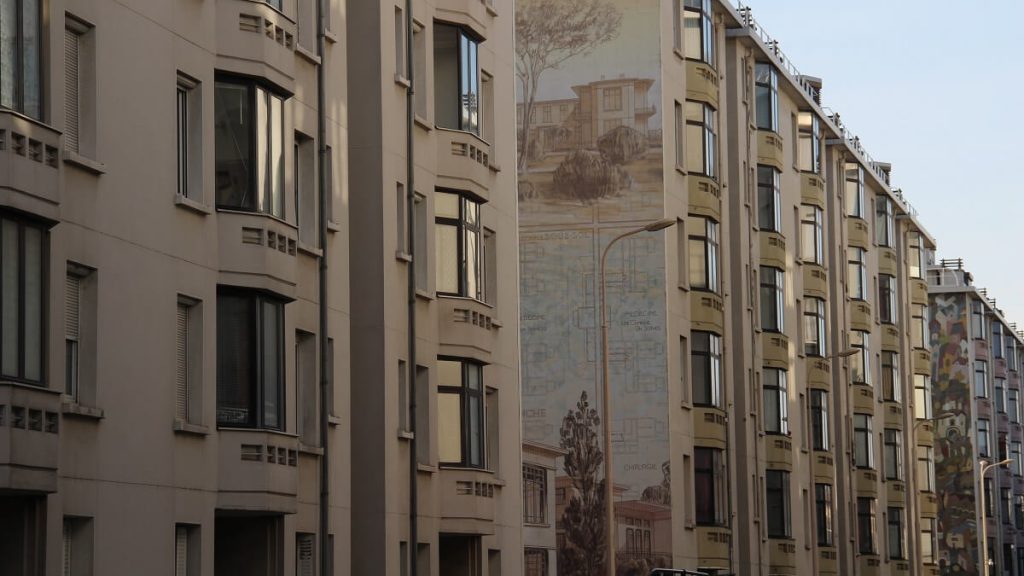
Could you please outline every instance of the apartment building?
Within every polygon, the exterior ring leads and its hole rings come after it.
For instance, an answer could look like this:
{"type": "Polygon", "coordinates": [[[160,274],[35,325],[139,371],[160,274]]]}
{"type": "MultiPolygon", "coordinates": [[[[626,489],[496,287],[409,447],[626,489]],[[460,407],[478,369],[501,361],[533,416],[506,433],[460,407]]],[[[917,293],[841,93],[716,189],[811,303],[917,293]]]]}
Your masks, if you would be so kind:
{"type": "Polygon", "coordinates": [[[935,476],[931,479],[941,497],[933,506],[936,518],[932,529],[939,535],[935,551],[942,573],[1013,575],[1024,574],[1024,466],[1021,459],[1022,433],[1020,409],[1020,364],[1024,336],[1003,314],[986,290],[975,286],[971,273],[964,268],[962,260],[943,260],[927,269],[934,379],[931,392],[935,414],[934,433],[935,476]],[[988,572],[980,571],[987,556],[988,572]]]}
{"type": "Polygon", "coordinates": [[[355,249],[348,264],[352,307],[351,373],[352,391],[352,574],[476,576],[523,572],[521,443],[519,431],[518,283],[512,50],[513,32],[512,3],[467,0],[347,1],[349,160],[348,180],[349,242],[355,249]]]}
{"type": "Polygon", "coordinates": [[[925,397],[931,371],[926,326],[927,291],[922,272],[935,243],[890,178],[890,165],[873,160],[836,114],[821,105],[822,80],[800,74],[747,9],[712,0],[589,2],[588,22],[520,0],[518,58],[524,80],[518,95],[522,360],[524,440],[556,445],[566,451],[555,477],[558,573],[607,573],[606,543],[613,541],[617,574],[641,574],[656,566],[696,569],[712,574],[924,574],[935,568],[934,541],[920,539],[920,516],[935,517],[932,484],[922,484],[931,464],[912,465],[931,445],[925,397]],[[561,22],[576,33],[573,46],[558,45],[556,25],[542,25],[533,19],[561,22]],[[535,117],[554,106],[571,111],[552,127],[535,117]],[[605,503],[610,495],[615,506],[610,523],[605,503]]]}
{"type": "MultiPolygon", "coordinates": [[[[347,182],[336,175],[320,188],[315,178],[319,145],[346,150],[344,10],[340,2],[326,2],[329,37],[320,55],[312,2],[291,0],[194,2],[78,0],[1,0],[0,5],[0,226],[3,230],[4,355],[0,395],[0,574],[316,574],[319,559],[349,557],[349,336],[347,182]],[[330,424],[320,429],[320,365],[328,368],[330,424]],[[316,77],[320,64],[334,71],[319,101],[316,77]],[[325,293],[319,289],[320,258],[329,258],[325,293]],[[330,483],[322,494],[319,479],[323,462],[330,462],[330,483]],[[334,349],[329,362],[321,362],[320,345],[334,349]]],[[[344,168],[337,155],[327,154],[326,163],[344,168]]]]}

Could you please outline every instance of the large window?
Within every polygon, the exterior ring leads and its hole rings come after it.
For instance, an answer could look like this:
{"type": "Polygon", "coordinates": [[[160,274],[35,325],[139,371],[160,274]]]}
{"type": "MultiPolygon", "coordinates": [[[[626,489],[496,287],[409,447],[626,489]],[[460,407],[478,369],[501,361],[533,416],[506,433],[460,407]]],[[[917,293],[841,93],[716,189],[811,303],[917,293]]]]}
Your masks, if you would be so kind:
{"type": "Polygon", "coordinates": [[[921,445],[916,446],[917,458],[917,480],[919,489],[926,492],[934,492],[936,485],[935,481],[934,458],[934,454],[932,446],[921,445]]]}
{"type": "Polygon", "coordinates": [[[984,305],[981,301],[975,300],[971,300],[971,328],[972,338],[979,339],[986,339],[985,318],[985,310],[984,305]]]}
{"type": "Polygon", "coordinates": [[[977,449],[979,457],[987,457],[991,455],[990,446],[991,433],[990,432],[989,419],[979,419],[977,421],[977,449]]]}
{"type": "Polygon", "coordinates": [[[484,452],[486,448],[483,373],[483,366],[469,361],[451,359],[438,359],[438,441],[439,459],[440,463],[479,468],[485,467],[484,452]]]}
{"type": "Polygon", "coordinates": [[[226,289],[221,289],[217,299],[217,423],[221,426],[284,429],[284,303],[261,292],[226,289]]]}
{"type": "Polygon", "coordinates": [[[888,554],[890,559],[904,559],[906,556],[905,543],[904,509],[899,507],[888,507],[887,514],[888,540],[888,554]]]}
{"type": "Polygon", "coordinates": [[[436,288],[439,293],[463,296],[483,300],[484,296],[484,280],[483,251],[480,216],[480,204],[466,197],[446,192],[435,192],[436,232],[436,288]]]}
{"type": "Polygon", "coordinates": [[[909,274],[911,278],[923,278],[924,271],[926,268],[926,256],[927,250],[924,243],[924,238],[921,232],[910,232],[907,257],[909,264],[909,274]]]}
{"type": "Polygon", "coordinates": [[[778,132],[779,119],[778,114],[778,82],[777,73],[773,65],[759,62],[755,64],[755,85],[756,123],[757,129],[768,130],[778,132]]]}
{"type": "Polygon", "coordinates": [[[792,535],[791,524],[791,509],[789,479],[789,472],[780,470],[766,470],[765,474],[767,518],[767,526],[768,536],[772,538],[787,538],[792,535]]]}
{"type": "Polygon", "coordinates": [[[937,564],[937,537],[936,518],[920,518],[920,527],[921,531],[920,544],[922,563],[926,565],[932,565],[937,564]]]}
{"type": "Polygon", "coordinates": [[[923,349],[927,349],[930,345],[930,336],[928,326],[928,307],[925,305],[912,305],[911,342],[914,348],[923,349]]]}
{"type": "Polygon", "coordinates": [[[784,296],[785,274],[783,270],[774,267],[760,266],[760,292],[761,328],[766,331],[779,332],[784,331],[785,300],[784,296]]]}
{"type": "Polygon", "coordinates": [[[901,430],[888,428],[883,431],[884,467],[885,478],[889,480],[903,480],[903,460],[902,451],[903,439],[901,430]]]}
{"type": "Polygon", "coordinates": [[[37,0],[1,0],[0,5],[0,106],[18,111],[33,118],[42,119],[41,100],[41,54],[43,38],[41,27],[41,2],[37,0]]]}
{"type": "Polygon", "coordinates": [[[1014,388],[1009,388],[1007,392],[1006,410],[1010,422],[1016,423],[1020,423],[1020,413],[1019,394],[1018,390],[1014,388]]]}
{"type": "Polygon", "coordinates": [[[757,169],[758,211],[758,225],[761,231],[781,232],[781,174],[775,167],[758,164],[757,169]]]}
{"type": "Polygon", "coordinates": [[[989,397],[988,377],[987,362],[982,360],[975,360],[974,365],[974,387],[976,397],[987,398],[989,397]]]}
{"type": "Polygon", "coordinates": [[[252,82],[225,80],[216,82],[215,97],[215,170],[216,204],[220,208],[266,213],[280,218],[284,216],[284,100],[261,86],[252,82]]]}
{"type": "Polygon", "coordinates": [[[891,199],[886,196],[878,196],[875,200],[875,237],[877,245],[885,247],[894,247],[894,222],[893,203],[891,199]]]}
{"type": "Polygon", "coordinates": [[[695,405],[722,408],[721,385],[721,336],[709,332],[693,331],[692,336],[691,365],[692,369],[693,401],[695,405]]]}
{"type": "Polygon", "coordinates": [[[861,497],[857,497],[857,504],[858,544],[858,549],[861,554],[867,554],[871,555],[876,554],[875,533],[875,522],[876,518],[875,507],[876,505],[875,498],[861,497]]]}
{"type": "Polygon", "coordinates": [[[798,165],[801,171],[821,174],[821,136],[820,121],[816,114],[809,112],[800,112],[798,116],[799,135],[798,158],[798,165]]]}
{"type": "Polygon", "coordinates": [[[701,61],[713,66],[715,65],[715,38],[713,25],[711,19],[712,13],[711,0],[684,0],[684,53],[687,58],[701,61]]]}
{"type": "Polygon", "coordinates": [[[724,471],[723,450],[710,448],[694,447],[694,468],[696,515],[696,520],[699,525],[724,525],[726,521],[726,509],[727,487],[724,471]]]}
{"type": "Polygon", "coordinates": [[[865,249],[854,247],[849,247],[848,274],[848,296],[854,300],[867,300],[867,295],[868,284],[867,277],[866,254],[865,249]]]}
{"type": "Polygon", "coordinates": [[[177,195],[202,202],[202,157],[201,153],[202,143],[202,101],[199,82],[180,73],[177,77],[176,92],[176,100],[177,188],[177,195]]]}
{"type": "Polygon", "coordinates": [[[820,207],[803,203],[800,207],[800,257],[802,261],[822,265],[824,261],[823,234],[823,213],[820,207]]]}
{"type": "Polygon", "coordinates": [[[776,434],[789,434],[788,419],[788,405],[787,372],[781,369],[773,368],[764,368],[763,373],[764,428],[766,432],[776,434]]]}
{"type": "Polygon", "coordinates": [[[1010,442],[1010,457],[1012,461],[1012,474],[1016,476],[1021,476],[1024,472],[1024,468],[1022,468],[1022,447],[1022,443],[1017,441],[1010,442]]]}
{"type": "Polygon", "coordinates": [[[831,451],[830,439],[829,418],[828,392],[823,390],[811,389],[809,392],[810,396],[811,418],[812,448],[816,451],[831,451]]]}
{"type": "Polygon", "coordinates": [[[872,423],[872,416],[865,414],[854,414],[854,459],[856,468],[874,469],[873,452],[872,423]]]}
{"type": "Polygon", "coordinates": [[[829,547],[834,546],[833,533],[833,495],[832,484],[817,483],[815,486],[815,520],[817,536],[817,545],[829,547]]]}
{"type": "Polygon", "coordinates": [[[547,520],[547,470],[539,466],[527,464],[523,464],[524,524],[545,524],[547,520]]]}
{"type": "Polygon", "coordinates": [[[931,380],[930,375],[914,374],[914,401],[915,417],[918,419],[930,419],[932,415],[931,380]]]}
{"type": "Polygon", "coordinates": [[[471,132],[480,136],[480,79],[478,59],[478,43],[461,28],[444,24],[434,24],[434,80],[435,102],[435,123],[440,127],[471,132]]]}
{"type": "Polygon", "coordinates": [[[864,175],[863,169],[859,164],[853,163],[847,163],[845,166],[845,190],[847,215],[852,217],[865,218],[865,204],[864,175]]]}
{"type": "Polygon", "coordinates": [[[902,402],[902,385],[900,379],[900,373],[899,354],[891,351],[881,351],[881,372],[882,394],[883,400],[898,403],[902,402]]]}
{"type": "Polygon", "coordinates": [[[717,178],[717,133],[716,110],[709,105],[701,102],[687,100],[685,104],[686,120],[686,168],[688,172],[713,178],[717,178]]]}
{"type": "Polygon", "coordinates": [[[858,351],[851,356],[849,361],[850,365],[851,382],[855,384],[861,384],[870,385],[871,381],[870,344],[870,334],[865,331],[853,330],[850,334],[850,348],[858,351]]]}
{"type": "Polygon", "coordinates": [[[1004,414],[1006,410],[1006,382],[1005,378],[997,377],[994,380],[994,400],[996,411],[1004,414]]]}
{"type": "Polygon", "coordinates": [[[895,324],[897,320],[897,312],[898,308],[897,297],[897,289],[895,277],[887,274],[879,274],[878,279],[879,301],[879,319],[884,324],[895,324]]]}
{"type": "Polygon", "coordinates": [[[0,214],[0,313],[0,376],[35,384],[41,384],[43,380],[43,362],[45,314],[46,307],[44,298],[46,282],[47,233],[44,229],[26,221],[16,220],[0,214]]]}
{"type": "Polygon", "coordinates": [[[818,298],[808,297],[804,299],[804,340],[805,354],[811,356],[824,357],[826,353],[826,327],[825,304],[824,300],[818,298]]]}
{"type": "Polygon", "coordinates": [[[689,253],[690,285],[693,289],[718,292],[719,288],[718,263],[719,247],[719,226],[717,222],[711,219],[697,216],[691,216],[693,234],[689,235],[689,253]]]}
{"type": "Polygon", "coordinates": [[[1002,324],[997,321],[991,322],[992,330],[992,334],[991,349],[995,358],[1003,358],[1003,333],[1002,324]]]}

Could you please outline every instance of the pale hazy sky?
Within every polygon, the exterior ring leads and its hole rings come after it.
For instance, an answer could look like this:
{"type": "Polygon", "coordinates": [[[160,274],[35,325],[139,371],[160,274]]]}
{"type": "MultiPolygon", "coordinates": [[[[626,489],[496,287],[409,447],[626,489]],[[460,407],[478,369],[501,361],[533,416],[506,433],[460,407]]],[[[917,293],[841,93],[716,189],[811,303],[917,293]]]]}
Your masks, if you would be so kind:
{"type": "Polygon", "coordinates": [[[892,184],[902,189],[938,245],[937,259],[962,257],[977,286],[987,288],[1009,320],[1024,330],[1024,263],[1016,260],[1024,251],[1024,187],[1021,183],[1024,149],[1024,0],[862,0],[858,2],[826,0],[749,0],[755,18],[802,73],[823,78],[823,104],[837,112],[876,160],[893,163],[892,184]]]}

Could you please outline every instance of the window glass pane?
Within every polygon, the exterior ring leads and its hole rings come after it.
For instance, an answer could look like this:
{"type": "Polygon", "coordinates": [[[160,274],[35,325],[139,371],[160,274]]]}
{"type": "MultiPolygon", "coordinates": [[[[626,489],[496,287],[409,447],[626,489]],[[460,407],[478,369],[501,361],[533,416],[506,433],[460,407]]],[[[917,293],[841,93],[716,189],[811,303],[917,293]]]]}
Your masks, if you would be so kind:
{"type": "Polygon", "coordinates": [[[690,278],[690,285],[694,288],[707,288],[707,277],[706,279],[707,267],[705,242],[697,238],[691,238],[689,241],[689,249],[688,254],[689,258],[690,278]]]}
{"type": "Polygon", "coordinates": [[[479,299],[482,295],[480,291],[482,287],[480,281],[480,242],[479,231],[467,228],[465,232],[464,256],[466,267],[466,289],[463,295],[469,297],[479,299]]]}
{"type": "Polygon", "coordinates": [[[460,202],[460,197],[456,194],[440,192],[435,192],[434,199],[434,207],[435,215],[440,218],[445,218],[460,219],[460,214],[459,206],[460,202]]]}
{"type": "Polygon", "coordinates": [[[2,350],[0,354],[0,364],[4,375],[19,377],[19,311],[20,287],[19,276],[20,262],[18,225],[15,221],[3,219],[0,234],[0,244],[2,244],[2,284],[0,290],[2,297],[2,350]]]}
{"type": "Polygon", "coordinates": [[[283,101],[275,96],[269,94],[269,116],[268,120],[269,142],[269,157],[268,162],[270,170],[269,188],[268,192],[269,202],[267,212],[280,218],[284,218],[284,154],[283,101]]]}
{"type": "Polygon", "coordinates": [[[701,17],[699,13],[691,10],[684,11],[683,20],[684,28],[683,35],[684,53],[686,57],[699,60],[702,59],[702,46],[703,42],[701,30],[701,17]]]}
{"type": "Polygon", "coordinates": [[[24,265],[25,269],[24,300],[25,304],[24,315],[24,378],[37,381],[42,378],[42,352],[43,348],[42,335],[43,331],[42,324],[43,311],[42,294],[43,290],[42,239],[43,232],[34,227],[26,226],[24,230],[24,265]]]}
{"type": "MultiPolygon", "coordinates": [[[[476,467],[482,466],[483,462],[483,416],[482,395],[479,391],[467,394],[468,425],[466,431],[469,441],[467,460],[468,465],[476,467]]],[[[467,367],[469,373],[475,372],[473,368],[467,367]]],[[[477,386],[479,386],[479,381],[477,378],[477,386]]]]}
{"type": "Polygon", "coordinates": [[[434,29],[434,63],[435,123],[441,127],[453,129],[460,129],[459,115],[461,107],[459,91],[459,60],[458,29],[452,26],[435,24],[434,29]]]}
{"type": "MultiPolygon", "coordinates": [[[[27,115],[37,118],[41,118],[40,97],[40,50],[41,38],[39,20],[39,5],[37,0],[22,0],[22,36],[21,40],[22,50],[22,88],[23,112],[27,115]]],[[[12,0],[7,0],[8,4],[12,0]]]]}
{"type": "Polygon", "coordinates": [[[459,268],[457,227],[448,225],[437,225],[436,230],[436,290],[439,292],[459,294],[459,268]]]}
{"type": "Polygon", "coordinates": [[[270,190],[272,183],[269,150],[269,119],[270,115],[269,104],[269,96],[267,92],[261,89],[255,89],[256,119],[255,125],[256,137],[256,178],[257,186],[255,194],[258,196],[259,210],[265,213],[271,213],[271,205],[270,190]]]}
{"type": "Polygon", "coordinates": [[[252,210],[256,210],[256,200],[254,196],[253,167],[250,160],[254,144],[252,140],[254,131],[251,125],[253,116],[248,86],[217,82],[215,92],[215,178],[217,205],[252,210]]]}
{"type": "Polygon", "coordinates": [[[282,401],[282,363],[280,358],[282,339],[281,306],[274,302],[262,301],[262,370],[263,384],[262,388],[263,398],[263,425],[268,428],[282,428],[280,416],[282,401]]]}
{"type": "Polygon", "coordinates": [[[20,42],[17,25],[18,20],[16,2],[5,0],[0,2],[0,106],[15,109],[15,92],[17,63],[17,55],[20,42]]]}
{"type": "Polygon", "coordinates": [[[456,393],[442,392],[438,394],[438,438],[439,460],[443,462],[462,462],[462,424],[460,395],[456,393]]]}
{"type": "Polygon", "coordinates": [[[217,304],[217,423],[228,425],[255,425],[254,410],[256,399],[251,385],[255,381],[254,364],[255,338],[255,317],[254,300],[248,297],[232,295],[219,295],[217,304]]]}

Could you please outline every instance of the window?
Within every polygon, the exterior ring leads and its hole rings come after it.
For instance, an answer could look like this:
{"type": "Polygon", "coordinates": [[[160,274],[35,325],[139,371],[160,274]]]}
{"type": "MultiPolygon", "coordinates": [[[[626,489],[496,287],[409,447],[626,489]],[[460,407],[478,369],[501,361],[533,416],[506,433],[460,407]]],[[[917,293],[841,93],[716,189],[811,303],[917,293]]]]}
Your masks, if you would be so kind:
{"type": "Polygon", "coordinates": [[[295,554],[296,560],[295,576],[315,576],[317,568],[316,565],[316,559],[315,534],[298,532],[295,534],[296,540],[296,550],[295,554]]]}
{"type": "Polygon", "coordinates": [[[992,478],[984,478],[983,488],[986,508],[984,512],[985,516],[990,518],[995,516],[995,503],[993,497],[993,482],[992,478]]]}
{"type": "Polygon", "coordinates": [[[787,372],[781,369],[765,367],[763,371],[763,394],[764,416],[764,428],[767,433],[789,435],[788,418],[787,372]]]}
{"type": "Polygon", "coordinates": [[[203,345],[202,322],[202,309],[200,301],[179,294],[176,305],[175,358],[176,372],[175,376],[176,392],[176,421],[199,424],[202,420],[202,355],[203,345]]]}
{"type": "Polygon", "coordinates": [[[396,6],[394,13],[394,42],[395,64],[395,74],[396,78],[408,79],[408,69],[406,61],[407,50],[406,47],[406,28],[405,30],[406,19],[402,8],[396,6]]]}
{"type": "Polygon", "coordinates": [[[43,384],[43,340],[46,307],[43,299],[46,283],[46,273],[47,233],[43,228],[29,222],[12,219],[7,214],[0,214],[0,294],[0,375],[27,383],[43,384]]]}
{"type": "Polygon", "coordinates": [[[1017,365],[1016,361],[1017,357],[1016,350],[1016,343],[1012,336],[1012,334],[1008,333],[1005,349],[1006,364],[1009,371],[1017,371],[1017,365]]]}
{"type": "Polygon", "coordinates": [[[438,359],[438,439],[439,459],[441,463],[484,469],[486,444],[484,421],[484,405],[483,366],[469,361],[452,359],[438,359]]]}
{"type": "Polygon", "coordinates": [[[686,168],[688,172],[713,178],[717,177],[716,157],[717,153],[717,125],[715,109],[705,103],[687,100],[685,104],[686,118],[686,168]]]}
{"type": "Polygon", "coordinates": [[[858,352],[850,357],[851,382],[855,384],[861,384],[870,385],[871,380],[870,345],[870,335],[867,331],[851,330],[850,343],[851,349],[856,349],[858,352]]]}
{"type": "Polygon", "coordinates": [[[895,277],[885,274],[879,274],[878,278],[879,296],[879,319],[884,324],[895,324],[897,320],[897,290],[895,277]]]}
{"type": "Polygon", "coordinates": [[[800,171],[821,174],[821,138],[820,119],[812,112],[800,112],[798,116],[799,139],[798,146],[798,164],[800,171]]]}
{"type": "Polygon", "coordinates": [[[811,416],[812,448],[816,451],[830,451],[829,411],[828,398],[828,392],[823,390],[811,389],[809,392],[810,396],[811,416]]]}
{"type": "Polygon", "coordinates": [[[497,388],[486,387],[484,395],[485,450],[484,461],[489,470],[496,472],[500,472],[499,467],[499,427],[500,421],[499,416],[499,396],[497,388]]]}
{"type": "Polygon", "coordinates": [[[266,3],[279,11],[282,11],[282,0],[264,0],[266,3]]]}
{"type": "Polygon", "coordinates": [[[903,512],[903,508],[897,507],[888,507],[887,515],[888,535],[888,551],[890,559],[904,559],[906,556],[903,512]]]}
{"type": "Polygon", "coordinates": [[[985,339],[986,337],[984,309],[984,304],[979,301],[975,300],[971,302],[971,325],[972,337],[976,339],[985,339]]]}
{"type": "Polygon", "coordinates": [[[523,463],[524,519],[525,524],[545,524],[547,520],[547,470],[541,467],[523,463]]]}
{"type": "Polygon", "coordinates": [[[815,521],[817,536],[817,545],[829,547],[834,546],[833,537],[833,496],[832,485],[828,484],[818,483],[815,486],[815,506],[816,514],[815,521]]]}
{"type": "Polygon", "coordinates": [[[685,169],[685,164],[686,160],[683,140],[685,131],[685,119],[683,113],[683,107],[678,101],[674,103],[675,122],[674,127],[675,162],[678,169],[685,169]]]}
{"type": "Polygon", "coordinates": [[[976,397],[987,398],[989,397],[989,392],[987,376],[987,361],[975,360],[974,365],[974,385],[976,397]]]}
{"type": "Polygon", "coordinates": [[[484,227],[483,232],[483,247],[482,262],[483,272],[481,276],[483,285],[483,301],[493,306],[497,305],[497,293],[498,289],[497,274],[497,256],[498,248],[495,231],[484,227]]]}
{"type": "Polygon", "coordinates": [[[766,331],[780,332],[784,330],[785,301],[784,297],[785,275],[784,271],[775,267],[760,266],[760,292],[761,328],[766,331]]]}
{"type": "Polygon", "coordinates": [[[92,65],[92,27],[66,13],[65,18],[64,51],[65,62],[64,127],[64,148],[72,153],[80,153],[92,155],[93,149],[92,134],[92,89],[94,85],[92,65]]]}
{"type": "Polygon", "coordinates": [[[302,443],[308,446],[319,446],[318,422],[318,385],[316,368],[317,362],[317,339],[315,334],[297,329],[295,336],[295,352],[296,414],[296,428],[302,443]]]}
{"type": "Polygon", "coordinates": [[[758,164],[757,171],[758,206],[759,221],[758,225],[761,231],[781,232],[781,173],[773,167],[758,164]]]}
{"type": "Polygon", "coordinates": [[[800,208],[801,227],[800,232],[800,257],[802,261],[820,265],[824,265],[823,230],[823,214],[822,209],[814,205],[802,204],[800,208]]]}
{"type": "Polygon", "coordinates": [[[995,358],[1003,358],[1003,337],[1002,323],[996,321],[991,322],[992,330],[992,337],[991,348],[995,358]]]}
{"type": "Polygon", "coordinates": [[[766,496],[767,532],[770,538],[787,538],[792,535],[791,524],[791,508],[789,480],[789,472],[778,470],[766,470],[765,474],[766,496]]]}
{"type": "Polygon", "coordinates": [[[294,132],[294,183],[296,223],[299,241],[307,247],[318,247],[318,233],[319,229],[317,188],[318,176],[316,172],[316,146],[313,138],[300,132],[294,132]]]}
{"type": "Polygon", "coordinates": [[[847,163],[845,166],[845,188],[847,215],[853,217],[864,218],[866,213],[865,206],[864,175],[863,169],[859,164],[853,163],[847,163]]]}
{"type": "Polygon", "coordinates": [[[757,62],[755,66],[755,90],[756,112],[756,125],[758,129],[767,130],[778,132],[779,127],[778,100],[778,85],[777,72],[772,64],[757,62]]]}
{"type": "Polygon", "coordinates": [[[174,576],[199,576],[201,572],[200,555],[200,527],[196,525],[175,524],[175,561],[174,576]]]}
{"type": "Polygon", "coordinates": [[[909,237],[907,258],[909,263],[909,277],[920,279],[924,278],[923,272],[926,268],[925,256],[927,251],[924,242],[924,236],[919,232],[914,231],[910,233],[909,237]]]}
{"type": "Polygon", "coordinates": [[[882,396],[884,401],[902,403],[902,387],[900,379],[899,353],[888,351],[881,351],[881,366],[882,396]]]}
{"type": "Polygon", "coordinates": [[[1006,399],[1005,395],[1006,391],[1006,380],[997,376],[994,380],[994,393],[995,407],[997,412],[1004,413],[1006,412],[1006,399]]]}
{"type": "Polygon", "coordinates": [[[459,27],[443,24],[434,24],[434,70],[435,122],[439,127],[465,131],[480,135],[480,78],[478,60],[478,42],[459,27]]]}
{"type": "Polygon", "coordinates": [[[917,477],[919,489],[926,492],[934,492],[936,487],[934,463],[934,452],[931,446],[919,445],[916,447],[917,457],[917,477]]]}
{"type": "Polygon", "coordinates": [[[692,342],[691,359],[693,392],[692,396],[694,405],[722,408],[721,387],[721,336],[708,332],[692,331],[692,342]]]}
{"type": "Polygon", "coordinates": [[[62,541],[63,547],[62,554],[63,576],[92,576],[93,572],[94,540],[93,518],[64,516],[63,521],[62,541]]]}
{"type": "Polygon", "coordinates": [[[936,518],[920,518],[920,528],[921,532],[920,545],[922,564],[931,565],[937,564],[937,537],[936,518]]]}
{"type": "Polygon", "coordinates": [[[284,430],[284,303],[262,292],[222,288],[218,291],[217,316],[217,422],[220,426],[262,428],[284,430]]]}
{"type": "Polygon", "coordinates": [[[693,289],[709,291],[717,293],[719,289],[718,266],[719,242],[718,223],[712,219],[696,216],[690,216],[694,223],[692,230],[696,233],[689,235],[689,256],[690,284],[693,289]]]}
{"type": "Polygon", "coordinates": [[[931,419],[932,417],[931,379],[929,375],[915,374],[914,379],[915,396],[914,400],[915,406],[915,418],[920,419],[931,419]]]}
{"type": "Polygon", "coordinates": [[[202,198],[202,101],[199,82],[179,72],[177,76],[176,93],[177,191],[178,196],[201,202],[202,198]]]}
{"type": "Polygon", "coordinates": [[[1007,390],[1006,410],[1010,422],[1016,423],[1020,423],[1020,414],[1019,393],[1017,389],[1012,388],[1007,390]]]}
{"type": "Polygon", "coordinates": [[[412,238],[413,262],[415,269],[415,282],[417,290],[428,291],[428,268],[427,239],[428,233],[427,226],[428,222],[426,198],[417,192],[414,196],[413,214],[414,222],[414,238],[412,238]]]}
{"type": "Polygon", "coordinates": [[[826,356],[826,330],[825,301],[819,298],[807,297],[804,301],[804,340],[805,354],[811,356],[822,357],[826,356]]]}
{"type": "Polygon", "coordinates": [[[902,444],[903,440],[901,430],[888,428],[883,431],[884,467],[885,478],[889,480],[903,480],[902,444]]]}
{"type": "Polygon", "coordinates": [[[873,455],[872,416],[865,414],[854,414],[854,459],[856,468],[874,469],[873,455]]]}
{"type": "Polygon", "coordinates": [[[432,461],[431,456],[431,444],[428,440],[431,436],[430,408],[431,390],[429,368],[417,364],[415,374],[415,387],[414,396],[416,401],[415,408],[415,416],[416,424],[414,432],[419,435],[422,441],[416,442],[417,456],[418,463],[430,465],[432,461]]]}
{"type": "Polygon", "coordinates": [[[930,345],[930,336],[928,328],[928,311],[926,305],[912,305],[911,338],[912,347],[919,349],[927,349],[930,345]]]}
{"type": "Polygon", "coordinates": [[[1024,527],[1024,495],[1018,495],[1020,494],[1014,496],[1014,525],[1018,530],[1024,527]]]}
{"type": "Polygon", "coordinates": [[[696,514],[697,525],[724,525],[726,518],[726,505],[727,491],[722,450],[702,447],[694,447],[694,467],[696,514]]]}
{"type": "Polygon", "coordinates": [[[265,213],[284,219],[284,100],[258,84],[234,80],[224,80],[216,82],[215,97],[215,165],[216,203],[218,208],[265,213]]]}
{"type": "Polygon", "coordinates": [[[712,13],[711,0],[684,0],[683,26],[684,30],[684,53],[687,58],[701,61],[711,66],[715,66],[715,51],[716,47],[714,29],[711,19],[712,13]]]}
{"type": "Polygon", "coordinates": [[[851,247],[849,249],[848,274],[848,296],[854,300],[867,300],[867,281],[866,252],[863,248],[851,247]]]}
{"type": "Polygon", "coordinates": [[[875,541],[875,498],[857,497],[858,544],[858,549],[861,554],[867,554],[871,555],[876,554],[875,541]]]}
{"type": "Polygon", "coordinates": [[[65,291],[65,333],[66,337],[65,368],[65,394],[76,402],[78,401],[79,393],[80,371],[79,367],[81,332],[81,314],[82,276],[69,269],[66,276],[65,291]]]}
{"type": "MultiPolygon", "coordinates": [[[[602,88],[603,111],[617,111],[622,110],[622,88],[620,87],[602,88]]],[[[548,117],[550,115],[548,106],[548,117]]],[[[546,122],[550,122],[550,120],[546,120],[546,122]]]]}
{"type": "Polygon", "coordinates": [[[548,576],[549,572],[548,563],[548,550],[539,548],[525,548],[524,561],[524,576],[548,576]]]}
{"type": "Polygon", "coordinates": [[[0,5],[0,106],[11,109],[36,119],[42,119],[42,88],[41,55],[43,38],[41,23],[41,2],[37,0],[4,0],[0,5]]]}
{"type": "Polygon", "coordinates": [[[1000,515],[1004,524],[1011,524],[1013,516],[1013,506],[1012,493],[1010,487],[1000,487],[1000,502],[1001,506],[1000,515]]]}
{"type": "Polygon", "coordinates": [[[891,199],[886,196],[878,196],[875,200],[875,241],[878,246],[887,247],[894,247],[894,226],[893,203],[891,199]]]}
{"type": "Polygon", "coordinates": [[[435,232],[436,262],[436,288],[439,293],[463,296],[483,300],[484,296],[484,272],[482,264],[483,251],[480,215],[480,204],[466,197],[453,193],[435,192],[436,227],[435,232]]]}
{"type": "Polygon", "coordinates": [[[982,457],[987,457],[991,455],[990,450],[990,435],[989,420],[979,418],[977,421],[977,445],[978,455],[982,457]]]}

